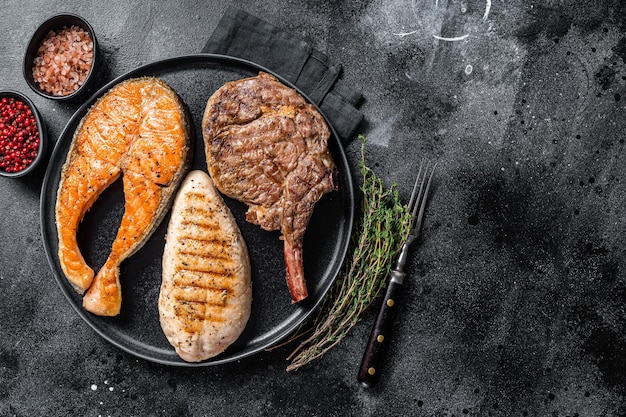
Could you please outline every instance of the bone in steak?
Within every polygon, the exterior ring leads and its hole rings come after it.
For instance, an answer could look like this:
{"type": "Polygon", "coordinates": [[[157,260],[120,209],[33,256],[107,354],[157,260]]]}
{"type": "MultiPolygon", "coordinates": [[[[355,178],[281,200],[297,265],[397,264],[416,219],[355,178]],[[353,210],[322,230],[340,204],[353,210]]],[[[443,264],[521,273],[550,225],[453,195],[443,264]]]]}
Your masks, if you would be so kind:
{"type": "Polygon", "coordinates": [[[208,169],[217,188],[224,194],[247,204],[246,220],[266,230],[280,230],[284,241],[284,253],[287,283],[293,303],[303,300],[308,294],[304,277],[302,252],[303,238],[316,202],[325,194],[336,188],[335,183],[336,167],[327,147],[330,131],[324,119],[318,111],[293,89],[287,87],[276,78],[262,71],[258,76],[226,83],[209,98],[204,115],[202,126],[208,169]]]}

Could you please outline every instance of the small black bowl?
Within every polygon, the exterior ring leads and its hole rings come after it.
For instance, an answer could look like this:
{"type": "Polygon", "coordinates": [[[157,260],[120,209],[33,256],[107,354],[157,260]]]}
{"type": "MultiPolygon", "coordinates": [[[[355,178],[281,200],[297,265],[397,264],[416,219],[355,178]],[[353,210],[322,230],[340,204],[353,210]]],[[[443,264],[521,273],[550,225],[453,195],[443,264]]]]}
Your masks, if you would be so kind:
{"type": "Polygon", "coordinates": [[[66,13],[53,16],[41,24],[34,33],[27,47],[24,58],[23,67],[23,74],[29,87],[38,94],[46,98],[56,100],[68,100],[74,98],[90,88],[97,79],[97,71],[100,64],[98,43],[95,32],[92,27],[86,20],[79,16],[72,14],[66,13]],[[42,42],[49,32],[53,30],[60,30],[64,27],[70,27],[77,26],[88,32],[93,42],[93,55],[91,68],[83,84],[76,90],[72,93],[65,95],[55,95],[42,90],[34,79],[33,74],[34,61],[37,56],[37,52],[42,42]]]}
{"type": "MultiPolygon", "coordinates": [[[[39,136],[39,146],[37,155],[33,161],[23,170],[16,172],[7,172],[0,168],[0,176],[13,178],[22,177],[35,171],[38,167],[46,158],[48,146],[48,139],[47,132],[39,112],[32,101],[24,95],[15,91],[0,91],[0,100],[5,97],[20,100],[30,108],[35,118],[39,136]]],[[[0,148],[0,158],[4,154],[4,150],[0,148]]]]}

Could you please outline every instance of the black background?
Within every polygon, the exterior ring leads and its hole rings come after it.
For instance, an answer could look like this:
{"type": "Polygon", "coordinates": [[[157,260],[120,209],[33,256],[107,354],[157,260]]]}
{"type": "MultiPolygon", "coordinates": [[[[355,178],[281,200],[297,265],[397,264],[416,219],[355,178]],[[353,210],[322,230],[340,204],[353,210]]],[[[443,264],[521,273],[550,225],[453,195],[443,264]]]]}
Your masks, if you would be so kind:
{"type": "MultiPolygon", "coordinates": [[[[397,183],[402,198],[407,198],[415,168],[421,158],[437,159],[440,164],[421,239],[411,252],[409,280],[387,366],[380,385],[371,391],[360,388],[355,377],[375,311],[369,311],[343,342],[322,359],[294,373],[285,373],[290,346],[228,364],[202,369],[181,369],[154,364],[124,353],[95,334],[74,311],[60,291],[47,262],[40,233],[39,204],[43,171],[21,180],[0,179],[0,414],[24,416],[232,415],[615,416],[626,415],[625,272],[624,268],[626,171],[624,164],[626,84],[626,8],[621,1],[380,1],[240,1],[236,5],[303,38],[343,65],[345,83],[363,91],[365,120],[358,132],[367,135],[366,160],[388,184],[397,183]],[[434,37],[465,37],[459,41],[438,40],[434,37]]],[[[10,1],[3,3],[0,32],[0,88],[25,92],[39,108],[54,141],[81,102],[61,103],[45,100],[28,89],[21,72],[23,54],[31,32],[50,15],[68,11],[84,16],[95,28],[106,63],[100,84],[151,61],[199,52],[230,2],[106,2],[90,5],[77,1],[10,1]]],[[[361,145],[356,139],[345,148],[356,178],[361,145]]]]}

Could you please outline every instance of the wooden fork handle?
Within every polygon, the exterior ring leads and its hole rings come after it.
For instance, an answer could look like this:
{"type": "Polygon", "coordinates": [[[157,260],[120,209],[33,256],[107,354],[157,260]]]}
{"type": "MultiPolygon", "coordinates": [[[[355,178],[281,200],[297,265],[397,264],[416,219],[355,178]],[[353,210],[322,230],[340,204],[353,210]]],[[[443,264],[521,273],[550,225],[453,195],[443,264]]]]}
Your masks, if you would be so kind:
{"type": "Polygon", "coordinates": [[[358,373],[358,381],[365,387],[373,387],[379,380],[386,354],[388,344],[390,343],[392,330],[399,305],[399,299],[402,293],[404,273],[392,270],[391,277],[387,290],[368,341],[358,373]]]}

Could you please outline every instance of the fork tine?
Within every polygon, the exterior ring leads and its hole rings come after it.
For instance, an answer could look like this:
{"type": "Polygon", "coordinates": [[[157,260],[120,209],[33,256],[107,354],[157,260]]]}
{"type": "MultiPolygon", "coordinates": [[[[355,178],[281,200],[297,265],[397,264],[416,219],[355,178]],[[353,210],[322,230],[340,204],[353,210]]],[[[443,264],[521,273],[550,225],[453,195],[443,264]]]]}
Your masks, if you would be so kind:
{"type": "Polygon", "coordinates": [[[420,164],[418,173],[415,180],[410,199],[408,205],[409,210],[412,214],[413,218],[416,214],[415,209],[418,198],[417,198],[421,190],[418,191],[418,187],[421,188],[420,181],[422,175],[423,161],[421,161],[420,164]]]}
{"type": "MultiPolygon", "coordinates": [[[[431,169],[429,161],[425,167],[422,179],[421,177],[418,195],[414,203],[415,205],[412,210],[412,214],[413,218],[417,214],[417,218],[414,222],[413,227],[415,235],[418,235],[421,229],[421,225],[423,220],[424,214],[430,188],[437,163],[434,164],[431,169]],[[419,214],[416,212],[419,206],[419,214]],[[427,174],[430,169],[430,175],[427,174]]],[[[418,181],[422,170],[420,163],[420,174],[418,174],[418,181]]]]}
{"type": "Polygon", "coordinates": [[[408,235],[400,250],[395,262],[394,270],[398,271],[402,271],[406,261],[409,246],[417,237],[421,229],[421,224],[424,214],[428,194],[436,165],[436,162],[430,170],[430,176],[428,172],[430,165],[429,161],[424,168],[424,162],[421,161],[418,173],[407,208],[411,214],[411,218],[410,222],[408,235]]]}

